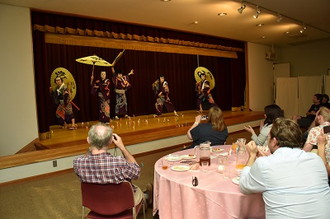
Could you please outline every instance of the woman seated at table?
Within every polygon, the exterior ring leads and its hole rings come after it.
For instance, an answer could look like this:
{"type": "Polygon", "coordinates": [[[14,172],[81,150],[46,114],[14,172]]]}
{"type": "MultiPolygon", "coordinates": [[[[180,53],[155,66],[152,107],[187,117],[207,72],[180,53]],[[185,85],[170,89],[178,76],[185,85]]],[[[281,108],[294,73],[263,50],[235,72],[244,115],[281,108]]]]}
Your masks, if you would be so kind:
{"type": "Polygon", "coordinates": [[[202,116],[200,115],[196,116],[194,124],[190,128],[187,133],[187,137],[191,140],[193,140],[192,146],[188,147],[189,148],[193,148],[198,145],[202,143],[207,141],[211,142],[211,145],[222,145],[225,143],[228,136],[228,132],[227,127],[223,119],[223,115],[222,111],[219,107],[215,106],[210,108],[208,116],[207,121],[206,123],[200,123],[201,121],[202,116]]]}
{"type": "Polygon", "coordinates": [[[251,139],[257,144],[255,145],[263,146],[267,146],[268,141],[267,140],[268,135],[272,127],[273,122],[276,118],[283,117],[284,117],[284,115],[283,111],[279,106],[275,104],[270,104],[272,105],[269,105],[264,108],[264,112],[265,120],[260,122],[260,132],[257,136],[254,130],[250,125],[245,127],[244,128],[244,129],[252,134],[251,139]]]}

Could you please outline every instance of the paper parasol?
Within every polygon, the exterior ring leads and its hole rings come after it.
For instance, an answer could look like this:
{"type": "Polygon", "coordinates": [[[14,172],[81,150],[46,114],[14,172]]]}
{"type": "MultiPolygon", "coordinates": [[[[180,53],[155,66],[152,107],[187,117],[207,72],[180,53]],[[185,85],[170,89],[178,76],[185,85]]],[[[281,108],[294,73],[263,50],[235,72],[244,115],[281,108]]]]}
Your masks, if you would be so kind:
{"type": "Polygon", "coordinates": [[[93,56],[89,56],[76,59],[76,61],[80,63],[85,64],[93,65],[92,76],[94,73],[94,68],[95,64],[97,66],[104,66],[108,67],[113,65],[111,64],[105,60],[101,58],[96,55],[91,55],[93,56]]]}
{"type": "Polygon", "coordinates": [[[204,73],[206,76],[206,80],[210,82],[210,87],[212,90],[215,86],[215,80],[212,74],[207,68],[203,67],[197,67],[195,70],[194,74],[195,78],[195,79],[197,83],[201,81],[201,73],[204,73]]]}

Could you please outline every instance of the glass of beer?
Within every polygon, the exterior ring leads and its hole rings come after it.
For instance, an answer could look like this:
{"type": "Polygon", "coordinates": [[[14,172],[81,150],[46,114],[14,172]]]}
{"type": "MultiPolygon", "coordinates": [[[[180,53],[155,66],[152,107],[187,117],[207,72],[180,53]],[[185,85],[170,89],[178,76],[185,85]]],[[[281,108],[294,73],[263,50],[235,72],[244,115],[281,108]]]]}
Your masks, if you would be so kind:
{"type": "Polygon", "coordinates": [[[159,162],[159,166],[164,170],[168,169],[169,167],[168,160],[167,162],[166,158],[161,158],[159,162]]]}

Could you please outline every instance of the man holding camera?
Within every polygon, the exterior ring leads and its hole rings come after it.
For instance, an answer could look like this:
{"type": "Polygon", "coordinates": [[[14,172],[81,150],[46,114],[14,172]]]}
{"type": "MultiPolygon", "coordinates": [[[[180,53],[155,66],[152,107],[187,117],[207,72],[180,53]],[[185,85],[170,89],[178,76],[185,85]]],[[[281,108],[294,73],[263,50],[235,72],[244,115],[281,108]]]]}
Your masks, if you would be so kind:
{"type": "MultiPolygon", "coordinates": [[[[140,167],[135,159],[126,148],[123,143],[121,137],[116,134],[112,133],[112,129],[110,127],[103,124],[98,124],[91,127],[88,133],[87,141],[91,146],[86,154],[74,159],[73,166],[75,172],[82,182],[101,184],[106,184],[111,183],[118,184],[124,181],[130,181],[138,178],[140,174],[140,167]],[[110,146],[112,142],[121,150],[123,156],[114,156],[108,152],[110,146]]],[[[138,204],[142,198],[145,199],[145,195],[138,186],[133,185],[135,204],[138,204]]],[[[152,201],[152,185],[148,183],[146,192],[148,195],[147,200],[150,205],[152,201]]]]}

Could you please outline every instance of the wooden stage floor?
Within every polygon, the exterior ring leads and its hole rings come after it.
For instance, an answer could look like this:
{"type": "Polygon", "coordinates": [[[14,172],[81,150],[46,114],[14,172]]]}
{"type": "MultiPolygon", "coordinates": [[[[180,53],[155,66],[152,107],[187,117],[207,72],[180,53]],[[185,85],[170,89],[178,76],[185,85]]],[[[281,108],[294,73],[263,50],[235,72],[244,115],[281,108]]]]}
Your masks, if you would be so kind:
{"type": "MultiPolygon", "coordinates": [[[[112,120],[109,125],[114,131],[116,133],[122,137],[125,145],[130,145],[143,142],[182,135],[186,133],[191,126],[198,114],[195,110],[188,111],[184,111],[178,112],[178,116],[176,116],[172,113],[167,113],[155,118],[154,115],[148,115],[126,118],[122,118],[118,120],[112,120]]],[[[47,139],[41,140],[40,141],[41,146],[45,149],[51,149],[65,147],[69,147],[75,145],[87,144],[86,139],[89,127],[92,125],[97,123],[97,121],[89,122],[77,123],[78,127],[76,130],[63,129],[58,126],[51,127],[50,131],[47,135],[47,139]]],[[[263,118],[263,112],[256,112],[240,111],[234,112],[228,111],[224,111],[224,119],[227,126],[257,120],[263,118]]]]}
{"type": "MultiPolygon", "coordinates": [[[[93,124],[98,123],[95,120],[94,122],[78,123],[79,128],[75,130],[63,129],[57,126],[51,127],[51,131],[46,135],[49,137],[43,140],[39,139],[36,143],[33,143],[35,147],[35,151],[29,151],[1,157],[0,162],[0,169],[18,166],[67,157],[79,155],[85,153],[89,146],[86,140],[89,127],[93,124]]],[[[185,135],[192,124],[196,115],[199,115],[195,110],[178,112],[179,116],[176,116],[172,113],[164,114],[159,117],[154,117],[151,115],[140,116],[111,121],[109,125],[113,128],[115,133],[119,134],[122,138],[125,146],[151,141],[184,135],[185,135]]],[[[263,112],[237,111],[239,112],[224,111],[224,119],[227,126],[231,126],[237,124],[250,122],[263,119],[263,112]]]]}

